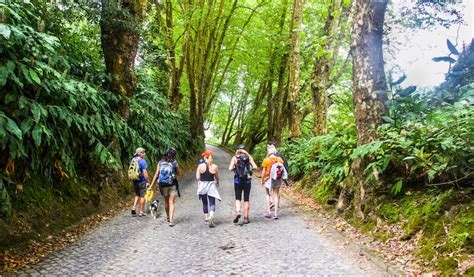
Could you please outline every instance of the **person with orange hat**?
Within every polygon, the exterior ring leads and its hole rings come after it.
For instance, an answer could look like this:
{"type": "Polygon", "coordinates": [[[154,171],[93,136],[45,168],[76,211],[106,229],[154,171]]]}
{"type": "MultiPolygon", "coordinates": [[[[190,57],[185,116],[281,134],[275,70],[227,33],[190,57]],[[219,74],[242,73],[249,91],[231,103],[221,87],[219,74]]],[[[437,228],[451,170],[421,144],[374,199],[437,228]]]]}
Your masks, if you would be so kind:
{"type": "Polygon", "coordinates": [[[213,219],[216,208],[216,199],[221,200],[218,190],[219,183],[219,179],[218,166],[213,163],[213,158],[214,154],[211,150],[207,150],[202,153],[203,160],[204,158],[204,163],[200,163],[196,171],[196,178],[198,181],[198,186],[197,193],[203,204],[203,210],[205,219],[205,223],[211,228],[216,227],[213,219]]]}

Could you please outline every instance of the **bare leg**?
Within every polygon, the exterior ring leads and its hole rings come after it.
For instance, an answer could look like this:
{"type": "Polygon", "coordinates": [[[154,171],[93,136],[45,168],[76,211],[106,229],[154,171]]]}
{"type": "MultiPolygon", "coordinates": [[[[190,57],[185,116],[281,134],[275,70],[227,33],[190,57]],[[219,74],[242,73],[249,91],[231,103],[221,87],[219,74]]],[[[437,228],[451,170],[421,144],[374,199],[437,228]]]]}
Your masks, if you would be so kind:
{"type": "Polygon", "coordinates": [[[176,195],[170,195],[169,198],[169,214],[170,222],[173,222],[174,214],[174,206],[176,195]]]}
{"type": "Polygon", "coordinates": [[[240,200],[236,200],[235,203],[236,214],[240,214],[241,206],[241,202],[240,200]]]}
{"type": "Polygon", "coordinates": [[[140,213],[144,214],[142,213],[144,213],[144,209],[145,201],[144,197],[141,197],[139,198],[140,202],[140,213]]]}
{"type": "Polygon", "coordinates": [[[139,198],[140,197],[136,196],[134,198],[132,210],[133,209],[134,211],[138,202],[139,198]]]}
{"type": "Polygon", "coordinates": [[[275,205],[274,209],[275,213],[275,216],[276,218],[278,214],[278,210],[280,201],[280,196],[279,189],[281,188],[273,188],[274,203],[275,205]]]}
{"type": "Polygon", "coordinates": [[[244,218],[248,218],[249,216],[249,211],[250,205],[249,201],[245,201],[244,204],[244,218]]]}
{"type": "Polygon", "coordinates": [[[266,193],[266,200],[267,208],[267,212],[270,213],[271,200],[271,196],[270,189],[266,188],[265,187],[266,193]]]}
{"type": "Polygon", "coordinates": [[[169,221],[170,217],[170,211],[169,213],[170,208],[169,205],[170,207],[169,202],[170,197],[169,195],[164,197],[165,199],[165,209],[168,221],[169,221]]]}

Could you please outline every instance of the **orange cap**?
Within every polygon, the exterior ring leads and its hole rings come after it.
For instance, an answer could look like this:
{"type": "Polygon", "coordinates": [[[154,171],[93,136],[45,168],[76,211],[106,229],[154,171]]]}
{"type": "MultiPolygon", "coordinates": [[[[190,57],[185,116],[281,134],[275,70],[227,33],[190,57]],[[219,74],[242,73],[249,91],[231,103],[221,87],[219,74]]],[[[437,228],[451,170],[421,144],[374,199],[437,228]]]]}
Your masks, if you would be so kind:
{"type": "Polygon", "coordinates": [[[205,150],[202,154],[202,155],[204,158],[208,158],[209,156],[213,156],[213,152],[210,150],[205,150]]]}

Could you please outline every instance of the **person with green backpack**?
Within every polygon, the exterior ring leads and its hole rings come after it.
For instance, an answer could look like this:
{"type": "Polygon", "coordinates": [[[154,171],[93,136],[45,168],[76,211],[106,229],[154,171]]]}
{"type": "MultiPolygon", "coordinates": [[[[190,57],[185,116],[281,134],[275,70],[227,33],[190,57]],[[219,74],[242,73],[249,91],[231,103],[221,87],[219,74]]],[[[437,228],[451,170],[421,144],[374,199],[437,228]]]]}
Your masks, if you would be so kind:
{"type": "Polygon", "coordinates": [[[129,166],[128,172],[128,176],[132,181],[134,189],[135,195],[131,212],[131,216],[137,216],[136,209],[138,202],[140,203],[140,208],[139,215],[140,217],[145,215],[144,210],[145,199],[144,198],[146,192],[149,185],[149,177],[147,171],[147,164],[144,158],[145,154],[145,149],[140,147],[136,149],[135,154],[132,159],[129,166]]]}

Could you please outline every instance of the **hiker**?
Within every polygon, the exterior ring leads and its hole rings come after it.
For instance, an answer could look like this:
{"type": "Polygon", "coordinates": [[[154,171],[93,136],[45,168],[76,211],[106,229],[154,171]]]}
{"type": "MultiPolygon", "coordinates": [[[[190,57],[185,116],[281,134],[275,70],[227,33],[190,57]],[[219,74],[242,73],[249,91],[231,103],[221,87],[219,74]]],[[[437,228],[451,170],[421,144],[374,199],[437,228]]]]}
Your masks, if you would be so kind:
{"type": "Polygon", "coordinates": [[[218,166],[213,163],[213,153],[211,150],[207,150],[202,153],[203,160],[204,158],[204,163],[200,163],[196,171],[196,178],[198,181],[198,186],[197,193],[203,204],[203,210],[205,219],[205,223],[211,228],[215,227],[214,219],[214,215],[216,208],[216,199],[221,200],[220,196],[218,192],[219,182],[218,166]]]}
{"type": "Polygon", "coordinates": [[[238,223],[241,216],[241,210],[242,192],[244,195],[244,224],[250,223],[249,218],[249,210],[250,206],[249,199],[251,187],[251,176],[253,170],[257,169],[257,166],[250,154],[245,150],[242,144],[237,147],[236,154],[232,158],[229,166],[229,170],[234,171],[234,180],[235,202],[235,210],[236,214],[233,223],[238,223]]]}
{"type": "Polygon", "coordinates": [[[137,148],[133,157],[131,161],[131,168],[135,161],[138,166],[138,176],[136,180],[133,180],[134,192],[135,190],[135,195],[131,212],[131,216],[137,216],[136,210],[136,206],[139,201],[140,207],[139,216],[141,217],[145,215],[144,211],[144,207],[145,201],[144,196],[146,192],[149,185],[149,177],[147,171],[147,164],[144,158],[145,154],[145,149],[141,147],[137,148]]]}
{"type": "Polygon", "coordinates": [[[288,174],[289,170],[288,163],[288,159],[282,154],[284,153],[279,152],[276,148],[276,146],[275,142],[271,141],[268,141],[267,146],[267,151],[270,148],[275,148],[275,149],[277,152],[275,154],[276,156],[281,158],[283,161],[284,166],[288,174]]]}
{"type": "MultiPolygon", "coordinates": [[[[262,165],[262,173],[261,186],[264,186],[266,191],[266,198],[267,210],[264,216],[267,218],[271,218],[272,199],[273,197],[274,209],[274,214],[273,219],[278,219],[278,211],[280,199],[280,194],[279,190],[282,182],[272,182],[271,173],[273,165],[278,163],[283,165],[284,161],[279,157],[275,155],[277,151],[275,147],[271,147],[267,149],[267,157],[263,160],[262,165]]],[[[286,169],[284,172],[286,173],[286,169]]],[[[280,173],[283,174],[283,172],[280,173]]]]}
{"type": "Polygon", "coordinates": [[[165,200],[165,209],[167,217],[167,221],[170,227],[174,227],[174,209],[176,197],[177,193],[179,196],[179,189],[177,179],[177,175],[179,174],[179,170],[178,163],[175,159],[176,155],[176,150],[170,147],[166,152],[163,157],[158,164],[152,182],[152,186],[157,182],[159,186],[160,192],[163,196],[165,200]]]}

